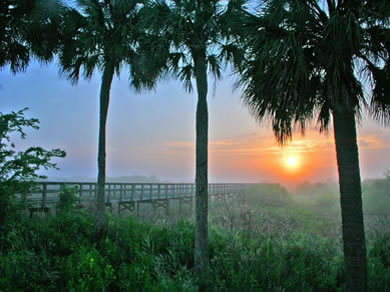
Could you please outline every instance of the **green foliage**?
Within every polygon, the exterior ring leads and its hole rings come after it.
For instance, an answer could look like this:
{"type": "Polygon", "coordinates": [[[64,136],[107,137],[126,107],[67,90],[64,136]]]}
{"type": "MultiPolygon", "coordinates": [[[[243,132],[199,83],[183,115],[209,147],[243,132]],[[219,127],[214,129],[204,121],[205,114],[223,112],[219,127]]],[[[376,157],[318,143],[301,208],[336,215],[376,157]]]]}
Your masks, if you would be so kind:
{"type": "MultiPolygon", "coordinates": [[[[180,221],[172,226],[163,225],[159,226],[140,222],[133,218],[112,218],[107,236],[101,247],[97,248],[94,241],[95,218],[86,212],[81,211],[61,212],[55,217],[49,217],[45,220],[23,217],[11,223],[8,232],[1,233],[0,250],[0,289],[7,291],[18,289],[50,289],[61,286],[69,290],[135,290],[140,289],[155,290],[197,290],[197,281],[193,268],[194,225],[186,221],[180,221]]],[[[278,291],[313,291],[340,290],[344,289],[344,270],[341,244],[339,240],[301,231],[291,231],[288,237],[276,235],[272,236],[257,231],[256,236],[249,237],[243,230],[228,231],[212,225],[209,238],[211,262],[208,281],[210,288],[215,289],[251,288],[278,291]]],[[[368,244],[368,249],[370,289],[374,291],[386,291],[390,283],[390,257],[389,234],[383,231],[374,236],[368,244]]]]}
{"type": "Polygon", "coordinates": [[[57,209],[60,211],[69,211],[75,208],[80,202],[79,191],[77,186],[72,187],[66,186],[64,186],[59,193],[59,200],[57,204],[57,209]]]}
{"type": "Polygon", "coordinates": [[[114,269],[105,258],[101,256],[99,252],[94,248],[81,247],[74,253],[66,258],[64,265],[65,277],[67,281],[67,289],[94,290],[106,288],[114,279],[115,281],[114,269]]]}
{"type": "Polygon", "coordinates": [[[22,249],[17,251],[10,251],[5,255],[0,252],[0,260],[1,264],[0,271],[0,288],[8,291],[23,290],[27,288],[32,289],[38,289],[42,287],[51,288],[55,288],[59,272],[55,269],[55,265],[51,259],[45,254],[38,254],[31,250],[26,249],[22,249]]]}
{"type": "Polygon", "coordinates": [[[285,290],[298,291],[336,288],[336,279],[343,264],[340,260],[341,252],[339,246],[328,240],[328,241],[301,233],[298,233],[286,241],[275,238],[263,238],[246,241],[239,235],[233,234],[222,236],[223,245],[219,245],[211,259],[216,284],[218,288],[240,288],[244,287],[259,288],[266,290],[285,290]]]}
{"type": "Polygon", "coordinates": [[[390,289],[390,233],[388,230],[387,233],[381,234],[371,242],[368,251],[369,256],[368,259],[368,263],[369,277],[371,280],[369,283],[370,290],[375,291],[386,291],[390,289]]]}
{"type": "Polygon", "coordinates": [[[48,151],[40,147],[31,147],[24,151],[15,152],[15,143],[11,141],[12,134],[18,134],[23,140],[26,137],[25,128],[39,129],[39,119],[25,119],[24,114],[27,108],[7,114],[0,113],[0,225],[6,220],[7,216],[11,216],[12,204],[12,200],[17,192],[25,197],[33,186],[33,180],[47,178],[36,173],[41,169],[57,168],[55,163],[51,162],[52,158],[58,157],[62,158],[65,157],[65,152],[59,149],[55,149],[48,151]]]}
{"type": "MultiPolygon", "coordinates": [[[[69,212],[58,212],[55,217],[48,217],[44,220],[37,217],[31,219],[23,216],[9,222],[7,230],[0,231],[0,290],[52,289],[58,287],[70,290],[112,290],[195,291],[199,288],[197,276],[194,272],[193,252],[194,248],[194,223],[182,220],[172,225],[155,225],[140,221],[132,217],[119,218],[114,215],[110,216],[107,235],[104,241],[97,247],[95,241],[95,217],[84,210],[76,210],[69,212]]],[[[253,197],[244,196],[228,204],[240,219],[241,213],[251,213],[249,228],[240,220],[233,221],[234,229],[228,230],[221,225],[211,224],[209,231],[209,244],[210,266],[206,282],[211,290],[242,289],[254,289],[266,291],[343,291],[345,287],[344,269],[341,237],[338,231],[341,222],[335,222],[333,213],[320,212],[315,200],[303,206],[300,200],[279,204],[281,198],[265,206],[253,189],[253,197]],[[245,207],[241,209],[243,197],[247,200],[245,207]],[[326,227],[333,232],[325,232],[326,227]]],[[[390,252],[389,221],[386,216],[367,217],[366,226],[368,258],[369,288],[373,291],[387,291],[390,286],[390,252]]],[[[223,203],[212,204],[212,216],[222,216],[225,211],[223,203]],[[214,212],[213,208],[222,208],[223,212],[214,212]]],[[[286,195],[280,186],[268,186],[270,192],[279,193],[282,199],[286,195]]],[[[295,195],[302,199],[311,195],[295,195]]],[[[318,190],[319,197],[327,192],[318,190]]]]}

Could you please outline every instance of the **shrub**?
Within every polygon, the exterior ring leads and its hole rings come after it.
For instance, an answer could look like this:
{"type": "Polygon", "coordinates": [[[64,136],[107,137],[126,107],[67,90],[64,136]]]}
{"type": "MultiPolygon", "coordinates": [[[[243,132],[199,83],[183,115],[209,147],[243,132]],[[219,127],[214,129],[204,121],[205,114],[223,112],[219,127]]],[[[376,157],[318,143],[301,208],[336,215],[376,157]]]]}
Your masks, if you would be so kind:
{"type": "Polygon", "coordinates": [[[66,258],[63,265],[63,271],[65,280],[68,289],[74,289],[84,291],[92,291],[105,288],[115,279],[115,270],[107,260],[103,257],[100,254],[95,248],[81,247],[74,253],[66,258]]]}
{"type": "Polygon", "coordinates": [[[13,200],[16,193],[20,194],[24,197],[28,195],[30,190],[34,184],[34,180],[47,178],[36,173],[40,168],[57,168],[55,163],[50,160],[55,157],[65,157],[65,152],[59,149],[55,149],[48,151],[40,147],[31,147],[24,151],[15,152],[15,143],[11,141],[11,133],[18,133],[23,140],[26,136],[24,129],[29,127],[34,129],[38,129],[39,120],[35,119],[24,119],[24,113],[25,109],[7,114],[0,113],[0,227],[4,224],[7,218],[11,218],[14,210],[13,200]]]}
{"type": "Polygon", "coordinates": [[[80,202],[79,191],[77,186],[72,187],[68,186],[64,186],[59,193],[59,200],[57,204],[57,209],[60,211],[69,211],[75,208],[80,202]]]}

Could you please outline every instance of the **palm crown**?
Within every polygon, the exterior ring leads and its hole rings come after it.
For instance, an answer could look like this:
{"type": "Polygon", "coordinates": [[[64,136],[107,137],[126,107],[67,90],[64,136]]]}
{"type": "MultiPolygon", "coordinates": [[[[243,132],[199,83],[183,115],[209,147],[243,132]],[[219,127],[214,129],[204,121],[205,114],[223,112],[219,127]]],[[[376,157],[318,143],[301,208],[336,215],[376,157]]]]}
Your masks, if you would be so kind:
{"type": "Polygon", "coordinates": [[[125,63],[130,66],[130,78],[133,84],[138,90],[141,86],[152,87],[157,76],[148,76],[148,78],[142,74],[142,69],[139,62],[140,57],[137,51],[139,45],[139,41],[142,36],[142,29],[137,25],[139,21],[139,12],[142,7],[143,1],[135,0],[128,1],[126,0],[106,0],[102,1],[96,0],[78,0],[77,3],[79,10],[72,10],[67,16],[63,31],[63,41],[59,56],[61,66],[61,73],[65,75],[71,82],[76,83],[79,78],[80,71],[82,71],[85,78],[90,79],[95,69],[97,69],[102,72],[107,65],[112,66],[117,74],[119,75],[122,65],[125,63]]]}
{"type": "Polygon", "coordinates": [[[222,64],[224,60],[230,60],[231,54],[231,41],[226,30],[229,15],[235,7],[241,5],[242,1],[231,1],[228,6],[221,4],[218,0],[205,1],[181,0],[167,1],[160,0],[151,2],[145,14],[144,21],[148,23],[149,30],[153,31],[152,35],[160,35],[160,46],[166,46],[159,51],[159,56],[160,62],[164,65],[166,70],[177,76],[184,84],[187,90],[192,91],[192,86],[191,79],[195,77],[195,63],[196,55],[200,54],[204,55],[207,67],[207,71],[212,73],[215,77],[220,78],[222,64]],[[162,57],[165,61],[161,61],[162,57]]]}
{"type": "Polygon", "coordinates": [[[368,79],[373,89],[371,99],[374,112],[379,118],[388,108],[388,86],[384,75],[389,74],[389,4],[384,1],[350,1],[327,1],[327,4],[320,6],[317,1],[302,1],[280,0],[276,1],[265,1],[265,7],[259,16],[252,16],[248,24],[250,42],[247,61],[241,68],[243,74],[239,83],[246,86],[245,93],[246,101],[257,117],[269,116],[272,120],[274,131],[279,141],[283,143],[292,136],[292,124],[299,124],[304,131],[306,118],[317,118],[321,130],[326,130],[329,124],[331,113],[339,107],[347,107],[359,114],[361,107],[369,104],[370,97],[364,87],[368,79]]]}
{"type": "Polygon", "coordinates": [[[9,64],[11,72],[15,73],[26,69],[31,59],[32,55],[36,57],[42,62],[47,62],[51,61],[59,43],[58,34],[58,29],[61,24],[63,13],[66,9],[59,0],[44,1],[42,0],[3,0],[0,5],[0,68],[9,64]]]}

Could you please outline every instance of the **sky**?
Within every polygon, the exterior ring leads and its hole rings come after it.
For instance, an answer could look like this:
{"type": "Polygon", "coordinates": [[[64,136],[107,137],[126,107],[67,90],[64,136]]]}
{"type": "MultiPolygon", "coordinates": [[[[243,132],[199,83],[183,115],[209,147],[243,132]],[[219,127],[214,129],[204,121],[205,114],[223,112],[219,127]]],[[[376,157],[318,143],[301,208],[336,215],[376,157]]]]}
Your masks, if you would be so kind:
{"type": "MultiPolygon", "coordinates": [[[[309,126],[304,138],[298,131],[287,146],[278,146],[268,122],[258,123],[242,103],[239,90],[232,90],[236,78],[226,71],[221,81],[209,78],[208,104],[209,108],[209,182],[265,182],[280,183],[286,186],[293,186],[306,181],[313,182],[338,181],[335,149],[332,127],[327,135],[318,133],[314,124],[309,126]]],[[[120,77],[115,77],[112,85],[107,127],[107,176],[155,175],[160,179],[175,182],[193,182],[195,175],[195,126],[196,92],[188,93],[177,80],[163,80],[153,91],[138,93],[129,87],[128,74],[124,69],[120,77]]],[[[33,61],[26,72],[13,75],[4,67],[0,72],[0,112],[6,113],[28,107],[26,116],[40,119],[40,130],[27,130],[26,140],[15,139],[18,150],[31,146],[41,146],[47,149],[60,148],[67,152],[66,158],[56,160],[60,171],[51,170],[40,172],[51,177],[97,177],[98,100],[100,85],[100,74],[96,71],[91,81],[80,80],[76,87],[64,78],[60,78],[55,64],[43,65],[33,61]]],[[[390,130],[364,117],[358,129],[361,174],[363,179],[381,177],[390,166],[390,130]]]]}

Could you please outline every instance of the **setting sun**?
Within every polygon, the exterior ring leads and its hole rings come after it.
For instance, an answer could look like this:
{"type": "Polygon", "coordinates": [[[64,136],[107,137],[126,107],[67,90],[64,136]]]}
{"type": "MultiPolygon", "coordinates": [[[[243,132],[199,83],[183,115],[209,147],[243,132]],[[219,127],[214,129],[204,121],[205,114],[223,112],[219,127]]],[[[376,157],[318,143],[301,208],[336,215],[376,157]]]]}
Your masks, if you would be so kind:
{"type": "Polygon", "coordinates": [[[295,156],[290,156],[286,158],[285,162],[287,167],[291,169],[294,169],[298,167],[299,161],[298,163],[298,158],[295,156]]]}

